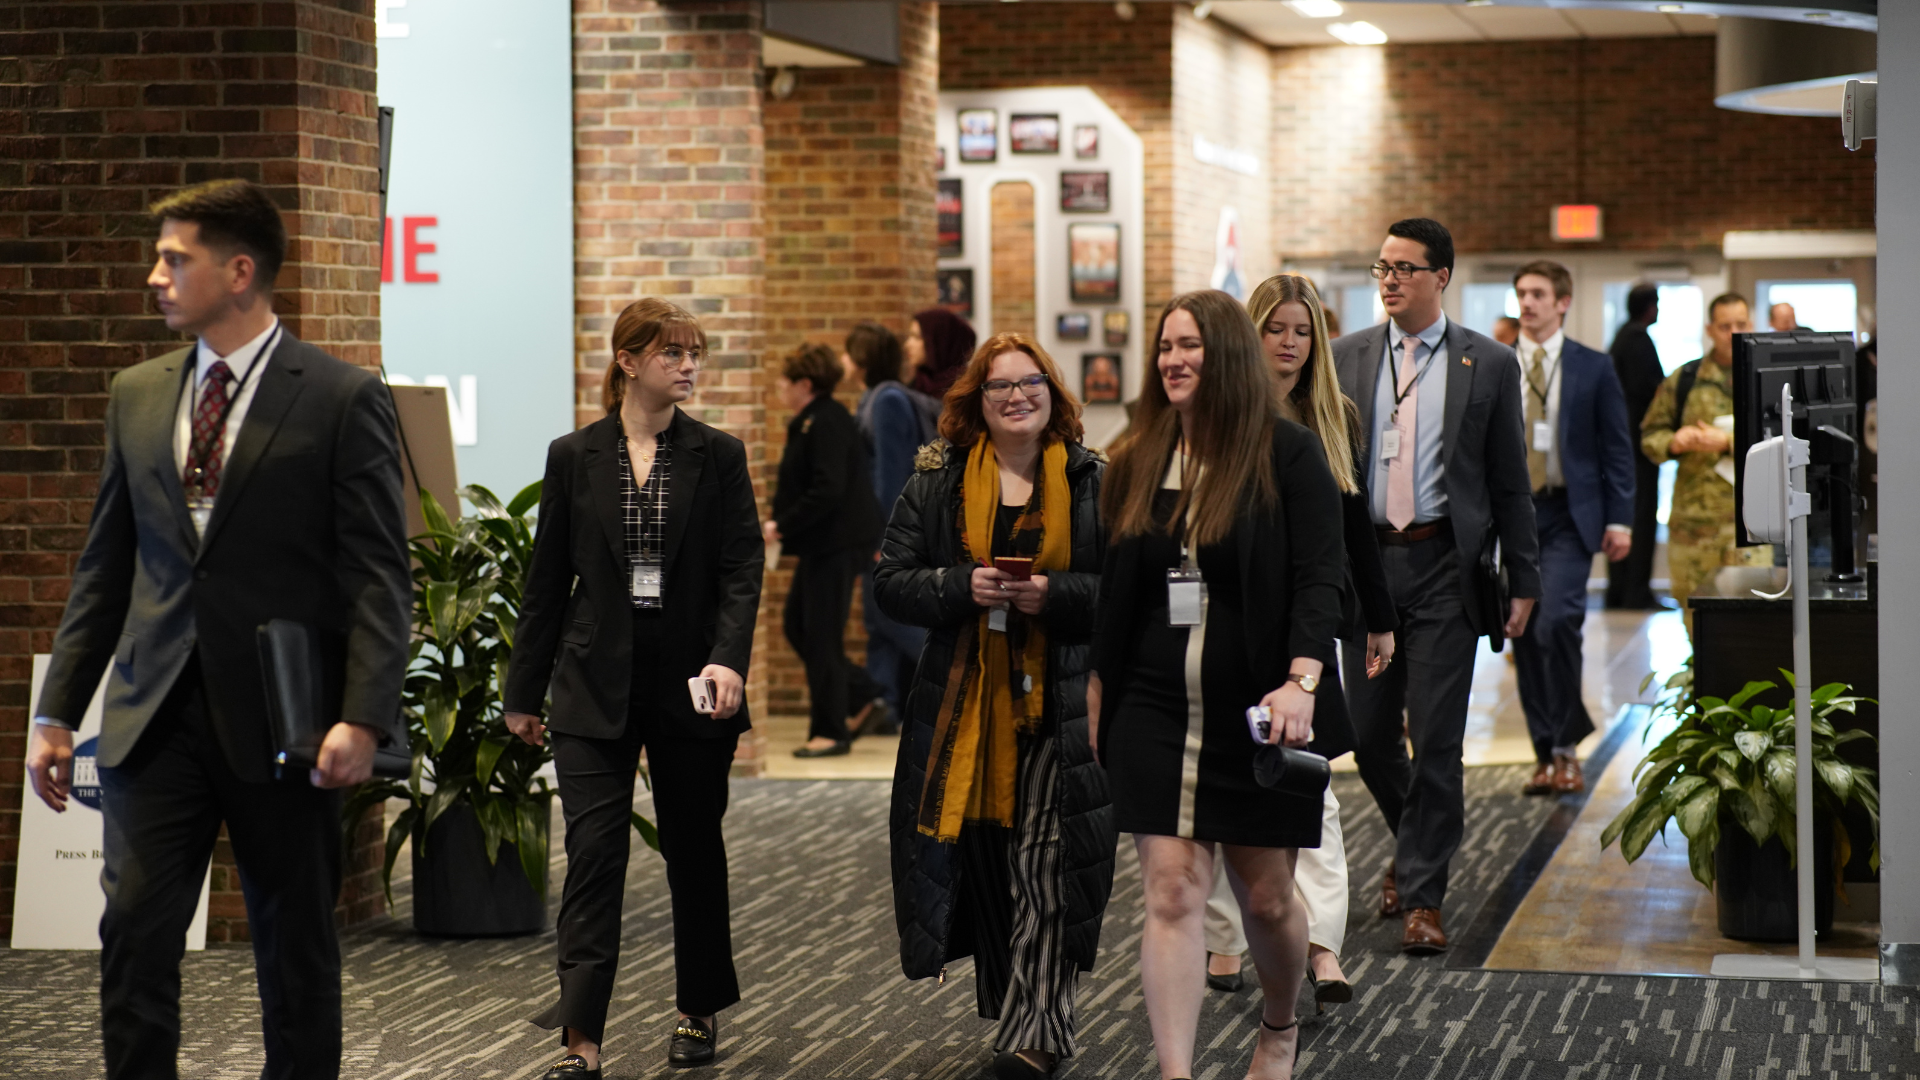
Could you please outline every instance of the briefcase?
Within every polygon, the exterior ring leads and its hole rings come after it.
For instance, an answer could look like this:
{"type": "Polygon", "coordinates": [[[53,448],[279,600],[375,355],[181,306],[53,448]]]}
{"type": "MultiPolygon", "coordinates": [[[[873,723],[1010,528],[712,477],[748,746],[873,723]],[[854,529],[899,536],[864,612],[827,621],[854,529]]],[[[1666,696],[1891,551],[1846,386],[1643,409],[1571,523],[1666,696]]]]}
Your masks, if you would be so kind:
{"type": "Polygon", "coordinates": [[[1481,605],[1480,613],[1490,649],[1496,653],[1501,651],[1506,640],[1504,629],[1510,607],[1510,579],[1502,559],[1497,531],[1493,523],[1489,523],[1487,535],[1475,570],[1480,580],[1475,601],[1481,605]]]}
{"type": "MultiPolygon", "coordinates": [[[[340,685],[341,679],[325,677],[344,670],[344,644],[295,620],[274,619],[256,629],[262,666],[276,779],[287,769],[299,774],[317,767],[318,752],[326,733],[340,715],[341,702],[327,688],[340,685]]],[[[383,747],[376,749],[372,771],[377,778],[407,779],[411,772],[411,757],[406,747],[383,747]]]]}

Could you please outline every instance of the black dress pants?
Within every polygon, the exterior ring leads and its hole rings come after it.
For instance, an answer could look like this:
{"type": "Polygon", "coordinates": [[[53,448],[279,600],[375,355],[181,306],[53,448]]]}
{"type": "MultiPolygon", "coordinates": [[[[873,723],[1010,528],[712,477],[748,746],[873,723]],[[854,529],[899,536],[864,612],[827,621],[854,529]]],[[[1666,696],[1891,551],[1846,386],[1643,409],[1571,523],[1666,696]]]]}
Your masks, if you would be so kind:
{"type": "Polygon", "coordinates": [[[305,776],[263,783],[246,783],[231,771],[210,724],[199,662],[191,660],[131,755],[118,767],[101,769],[104,820],[101,1002],[107,1076],[112,1080],[172,1080],[177,1077],[182,954],[220,825],[226,823],[246,903],[262,1009],[265,1058],[262,1080],[334,1080],[339,1076],[342,1044],[341,962],[333,915],[341,879],[340,792],[311,788],[305,776]]]}
{"type": "Polygon", "coordinates": [[[564,818],[568,865],[557,928],[560,1001],[532,1021],[549,1029],[570,1027],[601,1044],[618,967],[622,911],[633,832],[631,820],[637,765],[643,747],[647,754],[659,841],[671,897],[677,1008],[691,1016],[709,1016],[740,1000],[732,957],[726,856],[722,830],[736,735],[695,739],[664,732],[657,706],[665,693],[686,693],[685,681],[659,675],[649,667],[664,633],[674,632],[659,615],[635,615],[635,668],[629,715],[624,732],[616,739],[586,738],[553,731],[551,736],[564,818]]]}
{"type": "Polygon", "coordinates": [[[868,702],[885,694],[864,668],[851,662],[844,649],[844,632],[850,615],[853,584],[871,563],[872,549],[853,548],[798,557],[784,612],[784,633],[805,666],[810,698],[809,738],[824,737],[843,742],[850,737],[845,720],[868,702]]]}
{"type": "MultiPolygon", "coordinates": [[[[1382,545],[1381,553],[1389,588],[1401,618],[1394,661],[1377,679],[1356,678],[1345,685],[1356,741],[1356,765],[1396,839],[1396,875],[1403,908],[1440,908],[1445,894],[1448,865],[1464,833],[1464,782],[1462,758],[1465,725],[1478,639],[1466,617],[1459,574],[1458,551],[1450,530],[1444,529],[1436,536],[1408,545],[1382,545]],[[1414,753],[1410,762],[1402,732],[1403,719],[1414,753]]],[[[1343,645],[1346,671],[1365,672],[1365,645],[1364,639],[1343,645]]]]}

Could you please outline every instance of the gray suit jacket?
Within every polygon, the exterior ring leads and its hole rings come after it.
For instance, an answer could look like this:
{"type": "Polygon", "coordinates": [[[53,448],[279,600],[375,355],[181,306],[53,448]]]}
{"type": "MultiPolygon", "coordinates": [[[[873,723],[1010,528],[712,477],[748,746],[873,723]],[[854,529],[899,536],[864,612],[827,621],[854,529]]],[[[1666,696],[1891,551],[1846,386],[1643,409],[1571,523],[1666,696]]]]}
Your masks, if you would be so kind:
{"type": "Polygon", "coordinates": [[[266,781],[271,743],[255,629],[273,617],[315,626],[331,647],[323,683],[346,720],[377,729],[385,742],[405,742],[398,701],[408,656],[411,588],[394,411],[379,378],[282,332],[236,438],[205,535],[196,539],[172,450],[176,410],[194,366],[191,346],[130,368],[114,379],[106,417],[106,451],[94,511],[35,714],[78,724],[110,660],[98,762],[107,768],[123,764],[197,649],[215,732],[228,763],[243,780],[266,781]]]}
{"type": "MultiPolygon", "coordinates": [[[[1537,598],[1540,594],[1538,546],[1527,461],[1519,365],[1513,350],[1450,319],[1445,339],[1448,365],[1442,448],[1446,494],[1461,570],[1462,590],[1470,623],[1483,636],[1496,628],[1480,625],[1482,583],[1475,567],[1490,532],[1497,534],[1513,597],[1537,598]]],[[[1357,466],[1361,476],[1371,478],[1375,389],[1388,335],[1386,322],[1336,339],[1333,350],[1342,389],[1359,407],[1362,452],[1357,466]]]]}

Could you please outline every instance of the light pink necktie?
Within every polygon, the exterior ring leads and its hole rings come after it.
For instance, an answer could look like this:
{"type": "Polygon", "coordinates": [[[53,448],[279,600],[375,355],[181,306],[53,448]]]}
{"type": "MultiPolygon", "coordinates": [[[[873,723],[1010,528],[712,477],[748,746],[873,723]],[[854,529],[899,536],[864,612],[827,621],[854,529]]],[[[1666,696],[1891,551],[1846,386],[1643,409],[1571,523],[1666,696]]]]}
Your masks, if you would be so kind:
{"type": "Polygon", "coordinates": [[[1404,531],[1415,519],[1414,469],[1418,398],[1418,388],[1411,386],[1416,375],[1415,354],[1419,338],[1409,335],[1403,338],[1403,354],[1396,393],[1406,395],[1396,411],[1397,421],[1396,426],[1401,433],[1399,451],[1389,464],[1386,500],[1386,518],[1395,529],[1404,531]]]}

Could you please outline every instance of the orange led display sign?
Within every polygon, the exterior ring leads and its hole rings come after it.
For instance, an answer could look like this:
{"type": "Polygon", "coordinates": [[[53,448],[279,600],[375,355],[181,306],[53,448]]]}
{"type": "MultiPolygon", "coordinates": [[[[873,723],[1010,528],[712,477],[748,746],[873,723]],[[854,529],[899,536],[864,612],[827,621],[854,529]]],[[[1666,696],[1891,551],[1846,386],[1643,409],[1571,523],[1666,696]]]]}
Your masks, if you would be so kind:
{"type": "Polygon", "coordinates": [[[1590,204],[1565,204],[1552,207],[1550,227],[1552,238],[1557,241],[1597,241],[1603,238],[1603,221],[1601,207],[1590,204]]]}

